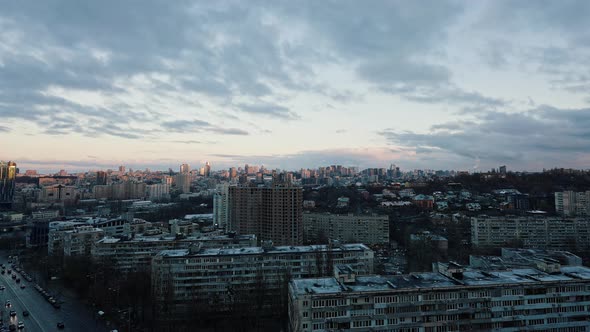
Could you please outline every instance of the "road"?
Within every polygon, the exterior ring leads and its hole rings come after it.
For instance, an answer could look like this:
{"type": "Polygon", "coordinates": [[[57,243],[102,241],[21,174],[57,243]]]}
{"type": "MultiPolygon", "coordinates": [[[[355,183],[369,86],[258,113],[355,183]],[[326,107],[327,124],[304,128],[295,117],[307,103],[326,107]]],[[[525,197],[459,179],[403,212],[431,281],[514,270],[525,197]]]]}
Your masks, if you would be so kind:
{"type": "MultiPolygon", "coordinates": [[[[28,282],[17,273],[17,276],[21,278],[20,284],[15,282],[7,272],[5,275],[0,274],[0,284],[5,286],[6,290],[0,291],[0,298],[3,312],[2,315],[6,327],[10,324],[16,324],[20,321],[24,322],[25,328],[19,331],[28,332],[80,331],[89,332],[101,332],[108,331],[101,322],[96,321],[88,310],[82,305],[71,299],[63,299],[62,307],[56,310],[34,287],[34,283],[28,282]],[[17,316],[9,319],[9,310],[16,310],[17,316]],[[57,329],[57,322],[64,322],[65,329],[57,329]],[[11,300],[11,305],[10,309],[4,306],[5,300],[11,300]],[[22,316],[23,311],[29,311],[30,315],[27,317],[22,316]],[[25,285],[25,289],[20,288],[21,283],[25,285]]],[[[9,265],[4,257],[0,257],[0,263],[4,263],[8,270],[9,265]]]]}

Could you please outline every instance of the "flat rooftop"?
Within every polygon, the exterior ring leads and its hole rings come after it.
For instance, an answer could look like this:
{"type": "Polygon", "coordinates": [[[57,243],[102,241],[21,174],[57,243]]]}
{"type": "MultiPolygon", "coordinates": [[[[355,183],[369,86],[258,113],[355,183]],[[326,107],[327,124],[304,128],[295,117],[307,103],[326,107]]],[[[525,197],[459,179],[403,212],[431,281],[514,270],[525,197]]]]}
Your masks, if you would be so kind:
{"type": "Polygon", "coordinates": [[[372,276],[357,276],[354,283],[340,283],[333,277],[317,278],[295,279],[291,281],[291,286],[298,295],[311,294],[335,294],[354,292],[378,292],[400,290],[413,290],[473,286],[483,286],[515,284],[537,284],[541,282],[559,282],[580,280],[590,282],[590,268],[582,266],[567,266],[561,268],[561,272],[549,274],[535,269],[516,269],[505,271],[488,272],[469,268],[464,271],[462,279],[454,279],[437,272],[418,273],[414,274],[395,276],[376,275],[372,276]]]}
{"type": "MultiPolygon", "coordinates": [[[[194,257],[199,256],[216,256],[233,255],[256,254],[260,254],[264,253],[271,254],[294,253],[316,252],[327,251],[329,247],[326,245],[311,245],[309,246],[277,246],[266,250],[262,247],[227,248],[205,248],[196,253],[191,254],[188,250],[167,250],[161,251],[158,255],[171,257],[188,256],[194,257]]],[[[361,251],[370,250],[365,244],[343,244],[332,248],[333,251],[361,251]]]]}

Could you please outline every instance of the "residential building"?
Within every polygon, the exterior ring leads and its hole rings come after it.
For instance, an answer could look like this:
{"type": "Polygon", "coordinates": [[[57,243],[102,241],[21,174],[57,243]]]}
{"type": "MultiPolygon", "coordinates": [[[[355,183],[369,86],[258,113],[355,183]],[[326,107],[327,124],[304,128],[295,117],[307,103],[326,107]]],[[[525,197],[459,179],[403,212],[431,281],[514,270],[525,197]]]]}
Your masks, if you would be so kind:
{"type": "Polygon", "coordinates": [[[523,268],[532,267],[548,273],[558,272],[562,266],[582,266],[582,258],[567,251],[553,250],[531,249],[507,248],[501,248],[501,256],[480,256],[470,255],[470,266],[476,268],[487,269],[485,270],[496,269],[523,268]]]}
{"type": "Polygon", "coordinates": [[[157,184],[147,185],[146,188],[147,192],[147,196],[150,200],[154,201],[158,200],[167,199],[170,197],[169,192],[169,185],[165,183],[159,183],[161,184],[157,184]]]}
{"type": "Polygon", "coordinates": [[[590,247],[590,222],[588,218],[568,218],[539,215],[529,216],[491,216],[482,215],[471,218],[471,241],[474,246],[487,247],[503,247],[519,243],[526,248],[575,249],[584,249],[590,247]]]}
{"type": "Polygon", "coordinates": [[[99,185],[107,185],[107,183],[108,177],[106,172],[102,171],[98,171],[97,174],[97,179],[96,184],[99,185]]]}
{"type": "Polygon", "coordinates": [[[418,332],[457,331],[588,331],[590,327],[590,268],[579,266],[562,267],[560,271],[551,274],[531,268],[493,271],[465,268],[456,264],[444,264],[438,263],[432,272],[393,276],[357,276],[350,268],[335,269],[335,277],[299,279],[292,280],[289,285],[289,331],[294,332],[333,331],[414,331],[418,332]]]}
{"type": "Polygon", "coordinates": [[[65,231],[63,246],[64,251],[63,252],[64,256],[88,256],[91,254],[91,250],[93,243],[103,238],[104,236],[104,231],[89,225],[77,227],[72,230],[65,231]]]}
{"type": "Polygon", "coordinates": [[[47,242],[48,250],[48,255],[52,256],[56,255],[59,256],[63,255],[64,251],[65,243],[65,235],[67,231],[73,230],[77,227],[83,227],[88,224],[82,222],[60,221],[55,222],[49,222],[48,229],[48,238],[47,242]]]}
{"type": "Polygon", "coordinates": [[[39,202],[50,203],[58,203],[73,204],[79,199],[80,195],[77,187],[73,186],[66,186],[60,184],[56,185],[48,186],[42,188],[40,192],[39,198],[39,202]]]}
{"type": "Polygon", "coordinates": [[[190,167],[189,165],[185,163],[180,166],[180,173],[184,173],[183,174],[191,172],[190,171],[190,167]]]}
{"type": "Polygon", "coordinates": [[[415,205],[423,209],[431,210],[433,209],[434,201],[434,197],[429,195],[426,195],[420,194],[415,196],[414,196],[412,200],[415,205]]]}
{"type": "Polygon", "coordinates": [[[270,240],[277,245],[298,245],[303,243],[302,200],[302,188],[286,184],[282,185],[274,184],[270,186],[255,187],[251,186],[230,186],[228,190],[228,229],[239,234],[255,234],[260,241],[270,240]]]}
{"type": "Polygon", "coordinates": [[[389,219],[387,215],[367,215],[316,213],[304,213],[303,218],[304,238],[308,241],[316,241],[321,238],[335,239],[342,242],[372,244],[389,244],[389,219]]]}
{"type": "Polygon", "coordinates": [[[228,212],[229,206],[228,202],[229,190],[229,184],[222,184],[217,187],[217,191],[213,197],[213,214],[214,224],[216,224],[218,228],[226,229],[228,225],[228,212]]]}
{"type": "Polygon", "coordinates": [[[157,310],[169,310],[163,313],[170,319],[182,319],[194,309],[199,308],[218,313],[226,311],[236,303],[247,302],[252,303],[252,297],[256,297],[260,304],[266,306],[278,304],[272,301],[286,301],[281,291],[291,277],[299,278],[330,274],[334,264],[348,264],[356,268],[359,274],[369,274],[373,269],[373,251],[361,244],[297,246],[281,246],[275,247],[267,241],[263,247],[249,247],[237,249],[205,248],[197,246],[187,249],[162,251],[155,256],[152,262],[152,290],[157,310]]]}
{"type": "Polygon", "coordinates": [[[555,192],[555,208],[557,213],[566,216],[586,216],[590,215],[590,191],[583,192],[565,191],[563,192],[555,192]]]}
{"type": "Polygon", "coordinates": [[[187,249],[192,245],[200,244],[204,248],[232,248],[251,247],[256,245],[256,237],[253,235],[240,235],[230,234],[194,237],[179,237],[167,234],[165,235],[141,235],[130,238],[125,238],[105,237],[95,242],[92,247],[91,254],[95,261],[105,261],[115,268],[119,271],[124,273],[150,270],[151,261],[154,256],[163,250],[183,249],[187,249]]]}
{"type": "Polygon", "coordinates": [[[446,254],[448,250],[448,239],[440,235],[434,234],[428,231],[423,231],[423,232],[411,234],[410,237],[410,244],[417,244],[426,242],[432,245],[433,248],[440,254],[446,254]]]}
{"type": "Polygon", "coordinates": [[[0,206],[4,205],[8,206],[12,204],[14,196],[15,187],[16,171],[17,168],[15,163],[11,161],[8,162],[0,161],[0,206]]]}
{"type": "Polygon", "coordinates": [[[182,193],[190,193],[191,178],[190,173],[181,173],[176,175],[176,181],[175,179],[176,186],[181,192],[182,193]]]}

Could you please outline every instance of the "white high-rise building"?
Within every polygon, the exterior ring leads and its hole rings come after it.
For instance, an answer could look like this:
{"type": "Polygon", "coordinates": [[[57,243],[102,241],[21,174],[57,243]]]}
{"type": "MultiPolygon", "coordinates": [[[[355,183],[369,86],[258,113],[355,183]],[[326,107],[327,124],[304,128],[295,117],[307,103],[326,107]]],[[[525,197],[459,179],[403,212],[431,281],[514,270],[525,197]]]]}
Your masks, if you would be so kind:
{"type": "Polygon", "coordinates": [[[213,198],[213,214],[214,224],[217,224],[217,227],[225,229],[228,223],[228,207],[229,209],[228,200],[228,196],[229,184],[226,183],[218,185],[217,190],[213,198]]]}

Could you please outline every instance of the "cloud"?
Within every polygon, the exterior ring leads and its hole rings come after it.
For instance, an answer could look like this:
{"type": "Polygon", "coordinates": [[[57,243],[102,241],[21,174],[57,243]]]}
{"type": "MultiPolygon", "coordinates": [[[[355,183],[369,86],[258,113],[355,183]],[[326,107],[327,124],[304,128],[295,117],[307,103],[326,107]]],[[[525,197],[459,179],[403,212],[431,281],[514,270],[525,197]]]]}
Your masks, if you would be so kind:
{"type": "Polygon", "coordinates": [[[162,123],[162,127],[166,130],[170,132],[188,133],[209,132],[220,134],[229,135],[250,135],[247,131],[239,129],[233,128],[224,128],[219,126],[215,126],[206,121],[198,120],[175,120],[173,121],[167,121],[162,123]]]}
{"type": "Polygon", "coordinates": [[[399,131],[388,129],[379,133],[392,144],[413,149],[417,155],[432,154],[445,160],[457,158],[465,164],[477,159],[489,166],[506,163],[525,168],[527,164],[545,167],[555,166],[565,163],[579,167],[584,166],[576,163],[588,156],[587,147],[590,142],[590,109],[560,109],[545,105],[528,111],[516,113],[488,112],[471,121],[444,123],[433,126],[429,133],[418,133],[410,131],[399,131]]]}
{"type": "Polygon", "coordinates": [[[0,133],[5,132],[10,132],[11,130],[11,128],[5,126],[1,126],[0,124],[0,133]]]}
{"type": "Polygon", "coordinates": [[[262,102],[263,103],[247,104],[243,103],[236,105],[238,109],[244,112],[253,114],[277,118],[287,120],[295,120],[300,118],[297,114],[290,111],[289,108],[279,105],[275,104],[262,102]]]}

